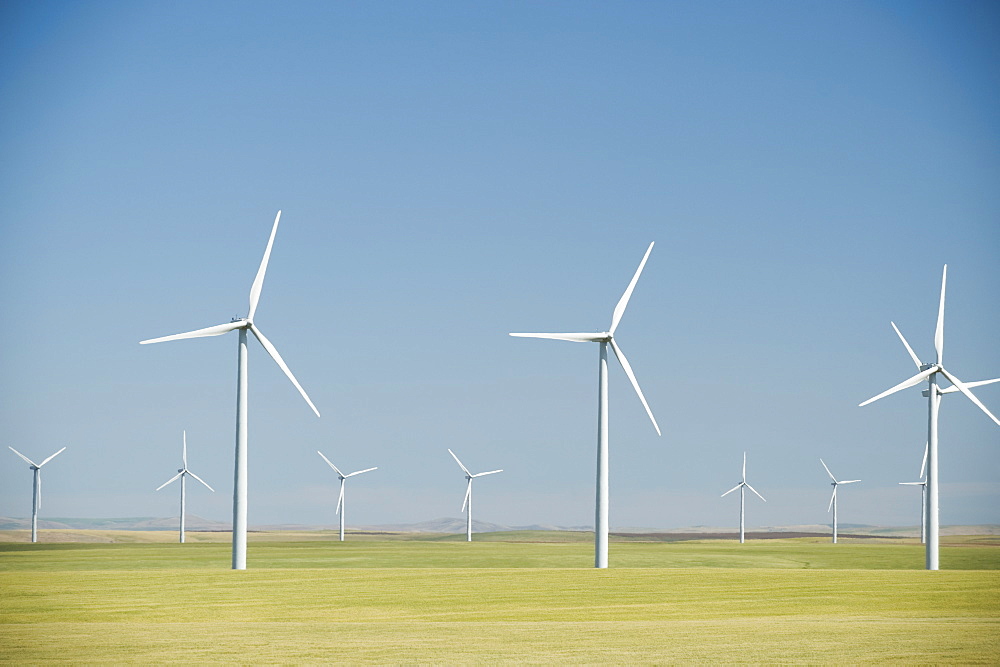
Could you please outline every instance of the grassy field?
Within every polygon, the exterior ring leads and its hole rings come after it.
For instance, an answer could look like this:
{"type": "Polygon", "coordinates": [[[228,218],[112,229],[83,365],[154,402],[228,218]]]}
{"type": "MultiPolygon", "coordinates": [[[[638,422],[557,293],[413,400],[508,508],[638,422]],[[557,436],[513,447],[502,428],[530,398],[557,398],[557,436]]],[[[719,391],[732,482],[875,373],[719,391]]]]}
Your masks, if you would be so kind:
{"type": "Polygon", "coordinates": [[[794,663],[875,662],[996,664],[1000,658],[1000,549],[994,540],[954,539],[942,551],[943,572],[924,572],[920,545],[860,542],[834,545],[806,540],[663,542],[615,542],[611,549],[612,570],[592,570],[592,546],[585,535],[558,535],[559,542],[540,542],[535,534],[508,534],[469,544],[444,536],[332,541],[330,537],[285,542],[280,535],[252,534],[247,572],[229,571],[229,546],[218,533],[210,540],[182,545],[138,539],[130,543],[0,543],[0,661],[23,663],[59,662],[414,663],[655,663],[688,662],[794,663]]]}

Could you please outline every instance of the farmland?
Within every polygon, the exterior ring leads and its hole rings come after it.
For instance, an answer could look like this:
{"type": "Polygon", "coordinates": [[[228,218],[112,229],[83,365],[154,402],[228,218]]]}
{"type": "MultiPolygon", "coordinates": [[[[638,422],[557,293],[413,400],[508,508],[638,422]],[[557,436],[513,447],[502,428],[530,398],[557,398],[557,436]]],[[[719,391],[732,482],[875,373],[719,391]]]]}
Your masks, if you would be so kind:
{"type": "Polygon", "coordinates": [[[910,541],[850,541],[835,545],[805,538],[738,543],[720,540],[673,542],[616,540],[611,547],[611,570],[593,570],[591,545],[586,534],[492,534],[470,544],[449,536],[352,536],[341,544],[328,533],[295,535],[251,534],[248,571],[230,571],[227,534],[190,534],[186,546],[162,542],[156,534],[138,533],[127,543],[114,531],[89,536],[109,542],[0,543],[0,662],[377,662],[381,663],[568,662],[869,662],[878,661],[992,663],[1000,653],[1000,552],[995,537],[949,538],[942,549],[942,572],[922,571],[923,549],[910,541]]]}

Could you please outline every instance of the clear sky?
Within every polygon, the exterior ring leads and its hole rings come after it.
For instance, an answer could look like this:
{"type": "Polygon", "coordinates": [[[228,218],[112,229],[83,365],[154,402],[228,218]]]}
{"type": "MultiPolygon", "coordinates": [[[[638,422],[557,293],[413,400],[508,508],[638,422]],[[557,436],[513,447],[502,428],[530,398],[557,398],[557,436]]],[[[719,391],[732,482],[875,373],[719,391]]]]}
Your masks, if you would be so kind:
{"type": "MultiPolygon", "coordinates": [[[[118,517],[175,515],[177,490],[152,491],[179,466],[182,429],[187,429],[191,469],[217,489],[189,492],[189,512],[225,522],[231,518],[237,335],[139,347],[138,340],[214,325],[247,312],[247,296],[277,210],[284,211],[255,323],[275,344],[324,416],[318,420],[255,341],[250,348],[250,523],[335,523],[336,478],[315,452],[317,448],[346,471],[380,468],[348,482],[348,525],[410,522],[459,515],[465,480],[445,449],[451,447],[473,471],[505,469],[476,483],[476,518],[503,524],[593,524],[598,345],[510,338],[508,331],[603,331],[647,244],[657,242],[616,335],[664,432],[658,438],[620,368],[611,366],[611,527],[736,526],[738,499],[718,496],[738,482],[742,452],[748,451],[748,480],[769,502],[747,499],[750,526],[824,523],[830,488],[820,457],[841,477],[862,479],[841,496],[842,523],[917,524],[920,494],[896,482],[916,480],[926,436],[926,403],[917,387],[861,409],[858,403],[913,374],[913,365],[888,324],[894,319],[921,357],[930,361],[942,264],[949,263],[945,365],[965,381],[1000,376],[1000,10],[995,2],[756,2],[5,2],[0,7],[0,426],[4,443],[37,460],[68,446],[46,469],[42,517],[118,517]]],[[[945,396],[941,420],[942,523],[1000,523],[1000,429],[960,395],[945,396]]],[[[10,451],[0,456],[0,515],[28,516],[31,477],[10,451]]],[[[1000,384],[976,392],[999,415],[1000,384]]]]}

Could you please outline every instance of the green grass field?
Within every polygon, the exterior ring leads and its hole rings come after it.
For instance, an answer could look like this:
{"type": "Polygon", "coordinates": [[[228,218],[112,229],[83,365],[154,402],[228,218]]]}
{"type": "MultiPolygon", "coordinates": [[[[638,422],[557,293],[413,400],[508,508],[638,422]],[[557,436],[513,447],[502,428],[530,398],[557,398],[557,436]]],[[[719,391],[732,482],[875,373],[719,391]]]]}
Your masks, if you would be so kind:
{"type": "MultiPolygon", "coordinates": [[[[925,572],[921,545],[862,541],[835,545],[808,540],[661,542],[612,542],[610,570],[592,570],[592,546],[586,534],[556,534],[549,543],[536,534],[497,534],[470,544],[448,536],[351,536],[345,544],[324,533],[308,535],[251,534],[247,572],[231,572],[226,533],[179,545],[142,533],[126,543],[0,543],[0,661],[23,663],[61,662],[402,663],[659,663],[682,662],[798,663],[945,662],[996,664],[1000,659],[1000,549],[994,539],[951,539],[942,550],[942,572],[925,572]]],[[[120,539],[108,532],[94,539],[120,539]]]]}

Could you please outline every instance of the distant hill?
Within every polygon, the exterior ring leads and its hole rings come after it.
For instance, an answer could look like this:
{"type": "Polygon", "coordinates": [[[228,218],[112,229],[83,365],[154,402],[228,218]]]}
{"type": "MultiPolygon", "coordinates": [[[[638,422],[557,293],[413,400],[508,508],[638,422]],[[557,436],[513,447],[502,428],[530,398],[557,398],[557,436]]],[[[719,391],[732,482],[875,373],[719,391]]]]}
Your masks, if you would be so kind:
{"type": "MultiPolygon", "coordinates": [[[[165,531],[178,529],[178,518],[132,517],[130,518],[60,518],[38,519],[38,529],[111,530],[122,530],[165,531]]],[[[214,530],[227,531],[231,529],[230,524],[209,520],[193,515],[187,515],[186,529],[196,531],[210,531],[214,530]]],[[[0,517],[0,530],[30,529],[30,519],[20,518],[0,517]]]]}
{"type": "MultiPolygon", "coordinates": [[[[360,527],[354,529],[359,530],[366,530],[388,532],[417,532],[440,533],[464,533],[467,529],[467,521],[463,518],[441,518],[432,520],[410,524],[394,524],[360,527]]],[[[473,519],[473,531],[479,533],[533,530],[576,531],[590,531],[593,527],[585,526],[564,527],[549,525],[510,526],[481,521],[473,519]]]]}
{"type": "MultiPolygon", "coordinates": [[[[125,518],[61,518],[39,519],[38,524],[41,529],[173,531],[178,529],[178,518],[146,517],[125,518]]],[[[350,531],[412,533],[465,533],[467,521],[463,518],[439,518],[416,523],[352,526],[350,531]]],[[[909,526],[898,527],[857,524],[839,524],[839,532],[844,535],[850,534],[889,537],[919,537],[919,527],[909,526]]],[[[592,526],[561,526],[542,524],[513,526],[473,520],[473,531],[479,533],[519,531],[572,531],[587,532],[592,530],[592,526]]],[[[613,532],[618,534],[667,533],[716,535],[736,533],[736,527],[692,526],[683,528],[660,529],[640,527],[614,527],[613,532]]],[[[828,524],[800,525],[747,527],[748,531],[759,533],[812,533],[825,534],[831,532],[828,524]]],[[[941,527],[941,535],[1000,535],[1000,525],[958,525],[941,527]]],[[[232,524],[202,518],[195,515],[187,515],[186,529],[192,531],[229,531],[232,524]]],[[[281,524],[277,525],[252,525],[249,530],[266,531],[294,530],[299,531],[335,529],[332,525],[281,524]]],[[[0,517],[0,530],[30,529],[30,519],[23,518],[0,517]]]]}

